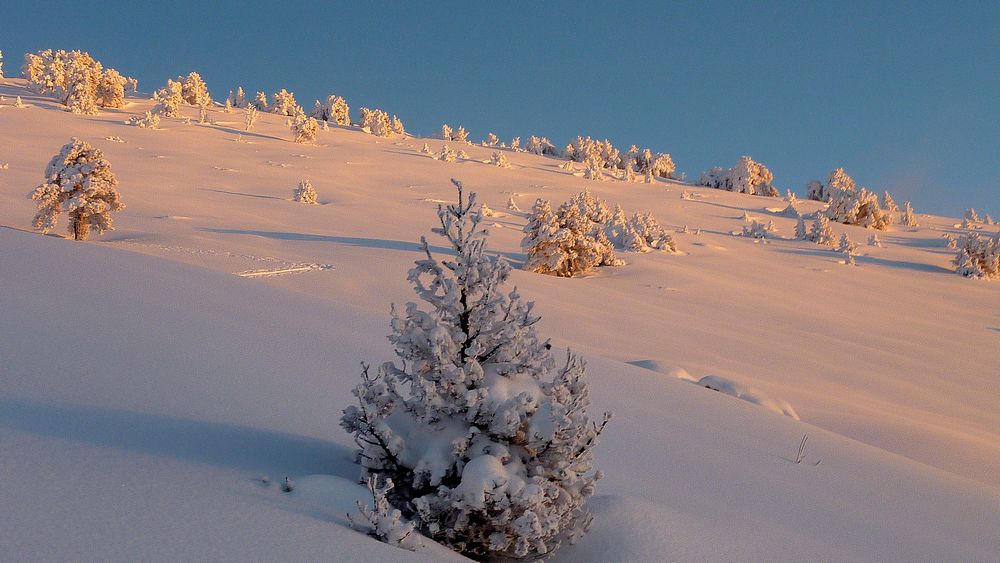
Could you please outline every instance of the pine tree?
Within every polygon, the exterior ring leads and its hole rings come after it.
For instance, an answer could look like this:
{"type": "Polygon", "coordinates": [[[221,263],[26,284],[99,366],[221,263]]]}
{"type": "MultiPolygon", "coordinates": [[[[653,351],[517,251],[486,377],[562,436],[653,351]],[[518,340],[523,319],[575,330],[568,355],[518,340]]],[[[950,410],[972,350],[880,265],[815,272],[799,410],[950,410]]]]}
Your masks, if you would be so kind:
{"type": "Polygon", "coordinates": [[[273,103],[271,111],[277,114],[290,117],[294,117],[299,113],[305,113],[295,100],[294,94],[282,88],[281,90],[273,95],[273,103]]]}
{"type": "Polygon", "coordinates": [[[911,227],[917,227],[918,225],[917,219],[910,202],[906,201],[904,204],[903,210],[900,221],[904,226],[911,227]]]}
{"type": "Polygon", "coordinates": [[[804,218],[800,215],[798,218],[795,229],[795,234],[794,232],[795,239],[802,240],[810,240],[809,235],[807,231],[804,218]]]}
{"type": "Polygon", "coordinates": [[[898,223],[900,210],[888,191],[883,192],[882,207],[890,217],[890,223],[898,223]]]}
{"type": "Polygon", "coordinates": [[[829,201],[829,193],[821,182],[817,180],[812,180],[807,184],[806,189],[807,197],[809,200],[822,201],[829,201]]]}
{"type": "Polygon", "coordinates": [[[448,124],[443,124],[441,130],[441,138],[446,141],[453,141],[453,132],[451,128],[448,124]]]}
{"type": "Polygon", "coordinates": [[[268,105],[267,97],[264,92],[258,91],[252,104],[258,111],[267,111],[268,105]]]}
{"type": "Polygon", "coordinates": [[[971,224],[977,224],[981,222],[981,220],[976,210],[970,207],[965,213],[963,217],[971,224]]]}
{"type": "Polygon", "coordinates": [[[0,52],[0,79],[1,81],[4,77],[3,72],[3,54],[1,50],[0,52]]]}
{"type": "Polygon", "coordinates": [[[212,103],[212,99],[205,83],[198,72],[190,72],[186,78],[178,77],[178,82],[182,82],[182,98],[188,105],[199,106],[208,105],[212,103]]]}
{"type": "Polygon", "coordinates": [[[456,162],[457,156],[455,152],[446,144],[442,146],[442,149],[437,158],[440,160],[447,162],[456,162]]]}
{"type": "Polygon", "coordinates": [[[495,151],[491,158],[491,163],[495,166],[502,168],[510,168],[511,165],[504,153],[499,151],[495,151]]]}
{"type": "Polygon", "coordinates": [[[821,213],[817,213],[809,234],[809,240],[821,245],[832,246],[834,243],[834,234],[830,225],[829,221],[826,216],[821,213]]]}
{"type": "Polygon", "coordinates": [[[484,142],[484,146],[491,147],[497,147],[499,144],[499,139],[494,133],[490,132],[484,142]]]}
{"type": "Polygon", "coordinates": [[[429,307],[425,310],[410,302],[403,313],[393,312],[391,340],[401,363],[386,362],[373,377],[366,368],[355,392],[359,405],[346,408],[341,423],[360,447],[358,458],[366,474],[391,479],[395,487],[386,493],[390,502],[431,538],[475,559],[536,557],[550,554],[565,540],[571,541],[588,530],[591,519],[584,506],[601,474],[592,472],[592,450],[610,415],[597,425],[587,416],[588,396],[584,364],[570,352],[563,367],[557,368],[548,343],[537,337],[532,303],[524,301],[516,291],[503,292],[511,271],[506,261],[485,256],[486,232],[479,225],[474,195],[464,202],[459,182],[459,203],[438,210],[441,227],[434,231],[447,239],[455,253],[454,259],[438,260],[431,254],[426,239],[421,240],[425,255],[408,274],[416,293],[429,307]]]}
{"type": "Polygon", "coordinates": [[[256,122],[258,115],[258,110],[256,106],[252,104],[248,104],[246,107],[245,118],[245,131],[249,132],[256,122]]]}
{"type": "Polygon", "coordinates": [[[33,229],[46,233],[56,225],[59,215],[63,212],[68,212],[70,220],[70,230],[76,240],[87,240],[91,228],[96,229],[99,234],[113,229],[113,221],[110,213],[119,211],[125,207],[120,198],[117,178],[111,170],[111,165],[104,157],[102,151],[79,139],[73,138],[50,161],[45,170],[45,182],[34,189],[28,196],[37,203],[37,212],[33,220],[33,229]]]}
{"type": "Polygon", "coordinates": [[[319,128],[316,119],[306,116],[303,112],[299,112],[294,117],[291,125],[291,129],[294,136],[294,142],[299,143],[315,143],[319,128]]]}
{"type": "Polygon", "coordinates": [[[181,117],[180,106],[183,100],[182,93],[182,84],[168,79],[166,87],[159,90],[153,94],[153,100],[157,103],[153,111],[165,117],[181,117]]]}
{"type": "Polygon", "coordinates": [[[293,191],[293,201],[309,204],[318,204],[318,195],[309,180],[303,179],[293,191]]]}
{"type": "Polygon", "coordinates": [[[453,131],[452,136],[452,140],[456,142],[464,143],[468,143],[468,132],[461,125],[459,128],[453,131]]]}

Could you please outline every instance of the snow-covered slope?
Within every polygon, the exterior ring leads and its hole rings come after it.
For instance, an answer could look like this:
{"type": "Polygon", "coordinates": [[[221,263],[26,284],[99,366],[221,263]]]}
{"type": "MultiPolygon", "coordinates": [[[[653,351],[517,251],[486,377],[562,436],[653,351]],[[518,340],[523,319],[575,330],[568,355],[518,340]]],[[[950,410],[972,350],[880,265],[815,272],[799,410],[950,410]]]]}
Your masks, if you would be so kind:
{"type": "MultiPolygon", "coordinates": [[[[921,228],[891,230],[851,268],[817,245],[787,239],[759,245],[729,233],[741,229],[743,213],[774,220],[789,238],[793,220],[776,216],[781,201],[662,182],[651,185],[587,181],[560,170],[558,160],[510,152],[511,170],[484,165],[493,149],[465,147],[472,160],[449,164],[419,154],[424,139],[381,140],[348,127],[321,131],[318,146],[294,145],[282,118],[265,114],[251,133],[242,132],[242,114],[210,113],[215,125],[185,125],[168,118],[157,131],[125,126],[126,117],[149,110],[149,100],[134,100],[127,110],[77,117],[8,79],[0,88],[0,180],[0,238],[0,549],[4,559],[438,560],[455,556],[431,544],[416,554],[395,550],[347,528],[345,515],[366,491],[356,483],[349,438],[337,425],[363,362],[389,360],[387,304],[413,299],[404,277],[435,220],[434,209],[454,196],[448,178],[458,177],[496,211],[490,245],[517,264],[523,213],[502,211],[511,196],[525,210],[537,196],[561,202],[585,187],[629,212],[651,210],[665,226],[704,230],[675,236],[683,255],[623,254],[629,265],[582,279],[562,279],[516,271],[512,278],[543,314],[540,332],[588,359],[595,409],[617,413],[597,451],[597,466],[607,474],[591,504],[597,516],[591,535],[557,553],[557,560],[989,560],[1000,550],[1000,286],[951,274],[943,233],[954,231],[955,219],[921,216],[921,228]],[[103,149],[120,179],[126,209],[116,217],[117,229],[84,244],[27,233],[34,204],[23,196],[40,182],[45,162],[74,135],[103,149]],[[801,421],[682,380],[706,377],[764,405],[791,405],[801,421]],[[299,179],[311,179],[322,206],[289,201],[299,179]],[[298,483],[292,494],[281,493],[277,484],[286,474],[298,483]],[[802,435],[809,435],[803,463],[793,463],[802,435]],[[19,94],[28,108],[10,107],[19,94]]],[[[860,242],[867,238],[864,229],[835,225],[860,242]]]]}

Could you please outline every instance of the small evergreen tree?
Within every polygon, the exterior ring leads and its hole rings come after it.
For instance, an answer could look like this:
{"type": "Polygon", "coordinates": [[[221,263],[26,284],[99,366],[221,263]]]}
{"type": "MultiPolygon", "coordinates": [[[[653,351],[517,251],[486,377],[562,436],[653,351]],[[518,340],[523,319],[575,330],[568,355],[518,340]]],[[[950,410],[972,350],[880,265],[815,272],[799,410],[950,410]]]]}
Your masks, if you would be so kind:
{"type": "Polygon", "coordinates": [[[153,99],[156,103],[153,111],[165,117],[181,117],[180,106],[183,101],[182,90],[182,84],[168,79],[166,86],[153,94],[153,99]]]}
{"type": "Polygon", "coordinates": [[[185,103],[195,106],[206,106],[212,103],[212,99],[210,95],[206,84],[198,72],[190,72],[187,77],[178,77],[177,81],[182,83],[182,91],[181,95],[185,103]]]}
{"type": "Polygon", "coordinates": [[[461,125],[459,128],[453,131],[452,136],[452,141],[463,143],[468,143],[468,132],[461,125]]]}
{"type": "Polygon", "coordinates": [[[273,100],[272,111],[277,114],[290,117],[294,117],[299,113],[305,113],[295,100],[294,94],[282,88],[281,90],[273,95],[273,100]]]}
{"type": "Polygon", "coordinates": [[[956,267],[956,273],[963,276],[984,279],[1000,279],[1000,232],[991,237],[978,233],[971,233],[961,236],[957,242],[956,256],[953,262],[956,267]]]}
{"type": "Polygon", "coordinates": [[[511,165],[504,153],[499,151],[495,151],[491,158],[491,163],[495,166],[502,168],[510,168],[511,165]]]}
{"type": "Polygon", "coordinates": [[[315,143],[319,128],[317,120],[311,117],[307,117],[303,112],[296,114],[291,125],[291,129],[294,137],[294,142],[299,143],[315,143]]]}
{"type": "Polygon", "coordinates": [[[918,225],[917,219],[910,202],[904,202],[904,206],[900,221],[904,226],[911,227],[917,227],[918,225]]]}
{"type": "Polygon", "coordinates": [[[257,121],[258,115],[258,110],[256,106],[252,104],[248,104],[246,107],[245,118],[245,129],[248,133],[257,121]]]}
{"type": "Polygon", "coordinates": [[[267,97],[264,92],[258,91],[252,104],[258,111],[267,111],[268,105],[267,97]]]}
{"type": "Polygon", "coordinates": [[[99,234],[113,229],[113,221],[110,213],[119,211],[125,207],[120,198],[117,178],[111,170],[111,165],[104,157],[102,151],[79,139],[73,138],[50,161],[45,170],[46,181],[34,189],[28,196],[37,203],[37,212],[33,220],[33,229],[46,233],[56,225],[59,215],[63,212],[69,213],[70,223],[69,228],[75,240],[87,240],[91,228],[96,229],[99,234]]]}
{"type": "Polygon", "coordinates": [[[795,239],[802,240],[810,240],[810,238],[806,228],[804,217],[800,215],[798,218],[795,229],[795,234],[794,232],[795,239]]]}
{"type": "Polygon", "coordinates": [[[812,180],[807,184],[806,189],[807,197],[809,200],[822,201],[829,201],[829,194],[824,185],[819,180],[812,180]]]}
{"type": "Polygon", "coordinates": [[[453,132],[451,128],[448,124],[443,124],[441,130],[441,138],[446,141],[453,141],[453,132]]]}
{"type": "Polygon", "coordinates": [[[516,291],[503,293],[511,266],[485,255],[487,233],[480,226],[474,195],[465,202],[459,182],[459,204],[439,209],[440,228],[434,230],[449,242],[456,255],[447,261],[434,258],[425,239],[421,239],[426,258],[419,260],[408,275],[416,293],[429,307],[425,310],[410,302],[403,313],[393,311],[391,340],[402,363],[385,362],[374,377],[364,368],[361,383],[354,391],[359,405],[346,408],[341,423],[360,447],[358,458],[366,474],[391,479],[395,487],[385,493],[393,506],[435,540],[476,559],[537,557],[551,554],[564,540],[572,541],[587,531],[592,518],[583,506],[601,475],[592,471],[592,450],[610,415],[597,425],[587,417],[588,395],[584,364],[570,352],[564,365],[557,368],[548,343],[537,337],[532,303],[524,301],[516,291]]]}
{"type": "Polygon", "coordinates": [[[834,245],[834,235],[829,221],[826,216],[821,213],[817,213],[809,234],[809,240],[821,245],[830,246],[834,245]]]}

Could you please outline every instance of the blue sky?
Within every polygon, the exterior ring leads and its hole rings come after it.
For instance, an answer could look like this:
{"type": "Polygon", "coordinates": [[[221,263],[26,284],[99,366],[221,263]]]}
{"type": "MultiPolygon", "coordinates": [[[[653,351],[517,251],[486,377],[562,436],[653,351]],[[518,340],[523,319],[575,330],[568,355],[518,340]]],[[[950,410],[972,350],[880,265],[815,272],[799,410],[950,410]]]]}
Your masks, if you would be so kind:
{"type": "Polygon", "coordinates": [[[76,3],[47,1],[45,7],[67,17],[43,16],[31,2],[9,3],[0,13],[0,49],[5,52],[6,74],[13,74],[24,52],[48,48],[81,49],[140,81],[140,89],[148,92],[178,74],[199,70],[218,99],[240,84],[249,92],[288,88],[308,110],[314,100],[333,92],[346,98],[354,111],[363,105],[398,114],[412,133],[431,134],[444,122],[464,125],[478,141],[491,131],[502,137],[545,135],[561,146],[577,134],[606,138],[625,148],[631,144],[671,153],[679,169],[692,178],[713,165],[731,166],[744,153],[770,166],[778,186],[801,192],[809,179],[824,179],[832,167],[843,166],[861,186],[892,191],[897,201],[912,200],[918,212],[957,214],[969,206],[1000,216],[1000,2],[884,2],[674,3],[506,2],[502,3],[356,2],[350,4],[246,1],[187,4],[104,2],[74,14],[76,3]]]}

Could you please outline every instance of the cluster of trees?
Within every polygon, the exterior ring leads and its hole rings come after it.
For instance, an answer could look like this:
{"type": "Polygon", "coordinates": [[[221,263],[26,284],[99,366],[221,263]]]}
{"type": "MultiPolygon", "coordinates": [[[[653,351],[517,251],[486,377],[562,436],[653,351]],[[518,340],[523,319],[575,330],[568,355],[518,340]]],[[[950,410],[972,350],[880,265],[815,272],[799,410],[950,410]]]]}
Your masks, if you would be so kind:
{"type": "Polygon", "coordinates": [[[359,447],[357,459],[373,493],[376,506],[362,512],[373,535],[403,546],[413,528],[476,560],[544,557],[586,532],[593,518],[584,506],[602,475],[592,469],[592,451],[611,414],[597,423],[588,418],[588,391],[584,362],[568,351],[564,362],[556,364],[549,341],[538,337],[533,304],[505,286],[511,271],[507,261],[486,255],[487,232],[481,226],[474,193],[464,201],[461,184],[457,182],[459,203],[438,209],[440,227],[433,230],[447,240],[454,254],[442,260],[432,255],[426,239],[420,239],[425,255],[408,274],[410,282],[424,306],[409,302],[403,311],[393,308],[390,340],[400,361],[384,363],[373,376],[365,365],[361,383],[353,390],[359,404],[345,408],[341,423],[359,447]]]}
{"type": "Polygon", "coordinates": [[[702,173],[697,184],[704,186],[759,196],[778,197],[780,192],[772,185],[773,175],[769,169],[764,165],[755,161],[750,156],[743,156],[733,168],[727,169],[716,167],[702,173]]]}
{"type": "Polygon", "coordinates": [[[54,94],[69,111],[80,114],[96,114],[99,108],[121,108],[125,106],[125,91],[127,87],[133,91],[137,90],[137,83],[135,79],[123,76],[114,68],[106,68],[87,53],[82,51],[70,51],[46,49],[35,54],[27,53],[22,71],[30,90],[40,94],[54,94]]]}
{"type": "Polygon", "coordinates": [[[339,96],[333,95],[329,95],[325,104],[316,99],[314,107],[309,115],[317,120],[347,126],[351,125],[349,110],[350,109],[345,99],[339,96]]]}
{"type": "Polygon", "coordinates": [[[611,171],[612,175],[627,181],[634,181],[637,174],[644,174],[649,182],[654,177],[673,179],[676,168],[671,156],[666,153],[654,153],[647,148],[640,151],[634,144],[623,154],[608,140],[599,141],[586,137],[579,136],[565,147],[563,154],[570,161],[584,163],[586,178],[599,180],[604,178],[605,170],[611,171]]]}
{"type": "Polygon", "coordinates": [[[964,214],[961,227],[964,229],[974,229],[981,225],[993,225],[994,221],[988,212],[984,217],[981,218],[976,210],[970,207],[964,214]]]}
{"type": "Polygon", "coordinates": [[[443,124],[441,130],[440,136],[443,140],[464,143],[468,143],[468,133],[463,126],[453,130],[448,124],[443,124]]]}
{"type": "Polygon", "coordinates": [[[601,266],[618,266],[625,263],[615,256],[615,249],[638,252],[656,250],[676,252],[676,245],[672,238],[659,224],[651,213],[636,213],[629,219],[619,205],[611,212],[606,203],[585,190],[553,211],[549,201],[537,199],[529,215],[521,245],[527,256],[524,269],[539,273],[568,277],[578,276],[601,266]]]}
{"type": "Polygon", "coordinates": [[[389,116],[385,111],[378,109],[370,109],[363,106],[360,110],[361,114],[361,118],[360,127],[372,134],[379,137],[390,137],[394,134],[405,135],[405,128],[401,120],[395,115],[389,116]]]}
{"type": "Polygon", "coordinates": [[[892,223],[912,227],[917,226],[916,216],[909,201],[905,202],[901,211],[887,190],[884,192],[880,201],[878,195],[863,187],[858,188],[852,178],[840,167],[831,172],[825,185],[816,179],[807,185],[807,195],[810,200],[825,201],[829,203],[826,213],[831,220],[845,224],[855,225],[877,230],[887,230],[892,223]]]}

